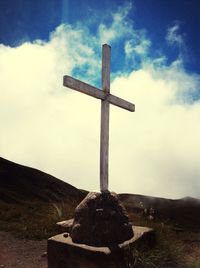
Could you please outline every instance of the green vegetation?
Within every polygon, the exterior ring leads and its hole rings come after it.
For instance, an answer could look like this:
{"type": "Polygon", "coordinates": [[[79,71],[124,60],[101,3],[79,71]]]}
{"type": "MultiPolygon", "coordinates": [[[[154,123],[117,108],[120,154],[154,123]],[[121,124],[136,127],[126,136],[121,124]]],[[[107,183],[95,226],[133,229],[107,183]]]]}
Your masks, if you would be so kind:
{"type": "Polygon", "coordinates": [[[38,239],[47,238],[57,233],[55,223],[72,217],[75,208],[84,197],[86,192],[78,189],[50,175],[36,169],[20,165],[7,160],[0,157],[0,230],[10,231],[19,236],[26,238],[38,239]]]}
{"type": "Polygon", "coordinates": [[[156,237],[155,245],[151,247],[147,247],[143,244],[133,249],[134,263],[135,264],[130,267],[143,268],[200,268],[200,232],[192,232],[190,228],[188,229],[183,225],[184,229],[178,228],[173,224],[175,223],[168,220],[165,222],[159,220],[155,218],[149,218],[149,215],[145,215],[142,211],[136,213],[130,212],[130,218],[134,223],[136,225],[147,226],[154,229],[156,237]]]}
{"type": "Polygon", "coordinates": [[[56,227],[55,223],[59,221],[65,220],[73,217],[74,210],[80,200],[66,200],[59,203],[53,202],[51,203],[38,201],[21,203],[20,204],[16,203],[8,204],[9,203],[0,202],[0,230],[10,231],[18,236],[25,238],[34,239],[42,239],[47,238],[57,233],[56,227]]]}
{"type": "MultiPolygon", "coordinates": [[[[149,218],[149,215],[145,215],[142,210],[137,212],[129,211],[130,219],[137,225],[147,226],[155,229],[156,239],[155,245],[150,247],[147,245],[142,244],[133,249],[133,258],[131,267],[142,268],[200,268],[200,233],[194,232],[190,230],[178,228],[173,223],[168,220],[165,222],[155,218],[149,218]]],[[[69,199],[62,202],[52,203],[35,201],[16,204],[11,204],[0,202],[0,229],[13,232],[16,235],[24,238],[35,239],[45,239],[54,235],[57,234],[55,223],[73,217],[75,207],[76,207],[80,200],[69,199]]]]}
{"type": "MultiPolygon", "coordinates": [[[[85,196],[87,192],[78,189],[41,171],[16,164],[2,158],[0,159],[0,230],[9,231],[20,237],[32,239],[45,239],[58,233],[56,226],[56,222],[72,218],[74,213],[75,208],[85,196]]],[[[126,207],[130,218],[135,225],[151,227],[155,230],[156,240],[154,246],[139,244],[133,249],[133,258],[129,261],[133,264],[129,268],[133,267],[140,268],[200,268],[200,200],[188,197],[179,200],[175,200],[137,195],[123,194],[118,196],[126,207]]]]}
{"type": "MultiPolygon", "coordinates": [[[[154,228],[156,235],[156,241],[154,246],[150,248],[148,248],[144,247],[144,245],[139,247],[135,249],[133,253],[135,258],[134,267],[140,268],[145,267],[151,268],[160,267],[168,267],[170,268],[175,267],[179,267],[178,265],[180,264],[182,253],[183,255],[183,248],[181,243],[174,234],[170,231],[168,227],[164,227],[158,226],[156,223],[153,227],[152,225],[154,224],[149,224],[154,228]]],[[[179,266],[182,267],[184,266],[179,266]]]]}

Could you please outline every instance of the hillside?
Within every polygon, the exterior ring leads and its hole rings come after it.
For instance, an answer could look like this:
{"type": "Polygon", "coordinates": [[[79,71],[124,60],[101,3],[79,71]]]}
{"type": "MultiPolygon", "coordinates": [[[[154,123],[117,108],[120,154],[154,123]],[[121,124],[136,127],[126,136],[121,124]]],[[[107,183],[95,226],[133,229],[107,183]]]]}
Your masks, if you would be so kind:
{"type": "Polygon", "coordinates": [[[189,229],[195,231],[200,231],[200,199],[193,198],[191,197],[187,197],[179,199],[170,199],[162,198],[147,196],[131,194],[120,194],[119,197],[126,207],[129,212],[130,213],[143,215],[145,217],[152,216],[157,221],[169,224],[177,227],[178,228],[189,229]]]}
{"type": "MultiPolygon", "coordinates": [[[[76,206],[85,196],[87,192],[76,188],[69,184],[39,170],[14,163],[0,157],[0,228],[16,230],[17,232],[28,233],[29,228],[33,229],[33,233],[36,228],[42,232],[38,231],[42,236],[44,228],[49,229],[44,226],[40,226],[44,221],[46,225],[51,225],[50,229],[54,229],[53,224],[58,221],[72,217],[76,206]]],[[[154,197],[132,194],[119,194],[119,198],[125,205],[134,224],[139,224],[147,219],[151,215],[156,221],[165,223],[176,227],[199,231],[200,221],[200,200],[189,197],[175,200],[163,198],[154,197]]]]}
{"type": "MultiPolygon", "coordinates": [[[[38,239],[47,238],[58,233],[55,223],[59,221],[65,220],[73,217],[75,208],[85,196],[87,192],[76,188],[69,184],[41,171],[14,163],[0,157],[0,230],[9,231],[20,237],[33,239],[38,239]]],[[[194,198],[188,197],[176,200],[161,198],[132,194],[119,194],[118,196],[127,209],[130,219],[135,225],[148,226],[153,228],[156,233],[156,245],[148,251],[145,246],[134,251],[135,267],[141,268],[146,267],[152,268],[154,267],[183,268],[200,267],[200,248],[199,244],[200,240],[200,200],[194,198]]],[[[18,255],[22,248],[17,251],[21,244],[19,240],[15,240],[17,244],[15,248],[18,255]]],[[[13,254],[9,248],[7,254],[8,259],[13,254]]],[[[0,232],[4,237],[8,233],[0,232]]],[[[26,256],[31,252],[26,251],[26,256]]],[[[36,241],[30,243],[40,243],[36,241]]],[[[9,241],[4,241],[9,244],[9,241]]],[[[22,262],[26,261],[23,258],[22,262]]]]}
{"type": "Polygon", "coordinates": [[[119,194],[119,197],[127,209],[130,218],[134,225],[139,225],[151,227],[155,230],[156,240],[155,246],[147,251],[145,245],[138,250],[137,248],[134,253],[136,257],[134,267],[141,268],[145,267],[152,268],[185,268],[200,267],[200,200],[195,198],[187,197],[175,200],[171,199],[162,198],[147,196],[132,194],[119,194]]]}
{"type": "Polygon", "coordinates": [[[36,169],[17,164],[2,158],[0,158],[0,230],[11,231],[21,236],[32,238],[46,238],[56,233],[55,224],[58,221],[73,217],[74,210],[75,208],[85,196],[86,192],[78,189],[69,184],[62,181],[50,175],[36,169]]]}
{"type": "Polygon", "coordinates": [[[83,198],[84,194],[79,190],[71,185],[60,180],[50,175],[36,169],[20,165],[7,160],[0,157],[0,200],[10,203],[17,202],[23,202],[23,200],[30,200],[51,201],[60,201],[69,197],[74,198],[83,198]]]}

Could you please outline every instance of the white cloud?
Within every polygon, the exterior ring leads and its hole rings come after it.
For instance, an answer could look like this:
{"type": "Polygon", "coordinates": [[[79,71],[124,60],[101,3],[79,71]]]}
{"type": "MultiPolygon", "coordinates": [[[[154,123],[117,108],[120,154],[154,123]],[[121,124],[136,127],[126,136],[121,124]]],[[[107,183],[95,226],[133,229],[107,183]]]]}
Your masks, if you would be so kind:
{"type": "MultiPolygon", "coordinates": [[[[200,133],[200,126],[197,119],[200,115],[200,103],[197,102],[190,105],[177,102],[177,93],[181,91],[188,76],[184,71],[176,70],[177,77],[173,76],[169,81],[169,75],[172,67],[159,73],[149,68],[134,72],[127,78],[120,78],[113,82],[113,87],[120,89],[124,88],[129,89],[129,93],[123,96],[130,100],[134,95],[134,101],[136,104],[136,113],[133,115],[124,115],[124,119],[120,113],[115,118],[121,128],[122,133],[119,138],[112,141],[113,157],[111,157],[113,165],[112,174],[112,178],[118,178],[117,182],[113,182],[116,188],[120,183],[122,191],[127,191],[127,186],[132,187],[132,191],[142,193],[159,196],[178,197],[189,195],[199,196],[199,181],[200,169],[198,164],[198,160],[200,156],[198,149],[200,143],[198,137],[200,133]],[[123,180],[124,172],[127,181],[123,180]],[[123,168],[114,169],[114,167],[122,167],[123,162],[123,168]],[[123,139],[125,142],[119,146],[123,139]],[[121,163],[119,162],[123,159],[126,159],[121,163]]],[[[194,87],[197,81],[191,78],[188,82],[188,88],[194,87]]]]}
{"type": "Polygon", "coordinates": [[[103,23],[102,23],[99,25],[98,36],[100,43],[100,44],[109,43],[109,44],[113,42],[111,41],[116,41],[116,39],[124,38],[126,36],[134,34],[134,31],[132,26],[129,22],[128,24],[127,16],[132,6],[131,3],[128,3],[118,9],[118,12],[112,13],[111,15],[112,21],[110,27],[103,23]]]}
{"type": "Polygon", "coordinates": [[[133,40],[128,40],[125,44],[125,52],[128,58],[129,57],[133,57],[134,54],[132,53],[140,54],[138,55],[145,56],[148,52],[149,48],[151,44],[150,40],[145,39],[145,38],[141,40],[141,38],[140,37],[139,43],[134,43],[136,42],[132,39],[133,40]]]}
{"type": "Polygon", "coordinates": [[[170,45],[174,45],[180,47],[184,45],[184,38],[183,34],[180,33],[180,23],[176,21],[177,22],[174,22],[173,26],[169,27],[167,31],[166,39],[170,45]]]}
{"type": "MultiPolygon", "coordinates": [[[[101,62],[98,50],[101,42],[108,32],[100,26],[98,37],[93,37],[85,27],[78,26],[74,27],[63,24],[56,29],[48,42],[26,43],[16,48],[0,46],[0,80],[1,84],[0,113],[0,140],[1,156],[20,163],[36,167],[52,174],[78,187],[91,190],[99,189],[99,147],[100,101],[63,87],[61,77],[65,74],[71,75],[77,67],[87,72],[82,76],[92,82],[100,73],[101,62]]],[[[145,62],[141,69],[117,78],[112,83],[111,92],[135,103],[137,112],[131,113],[115,107],[111,107],[110,146],[110,189],[119,192],[128,192],[171,197],[181,197],[187,195],[200,196],[199,187],[200,166],[198,161],[200,157],[199,147],[200,126],[199,122],[200,114],[200,102],[188,101],[188,96],[195,95],[200,83],[199,76],[186,73],[179,61],[167,67],[163,57],[149,63],[145,62]]],[[[128,23],[123,12],[114,14],[111,29],[115,29],[118,22],[121,28],[127,24],[127,29],[132,29],[128,23]]],[[[108,40],[116,41],[119,37],[115,34],[108,40]]],[[[138,45],[144,43],[144,38],[140,37],[138,45]]],[[[127,43],[132,39],[130,35],[130,39],[126,39],[127,43]]]]}

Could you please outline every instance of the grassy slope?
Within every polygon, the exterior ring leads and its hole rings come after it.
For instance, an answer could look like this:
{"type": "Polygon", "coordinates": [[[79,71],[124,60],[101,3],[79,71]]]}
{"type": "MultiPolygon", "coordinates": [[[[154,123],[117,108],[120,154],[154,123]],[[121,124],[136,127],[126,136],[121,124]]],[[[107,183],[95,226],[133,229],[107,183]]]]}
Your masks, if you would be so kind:
{"type": "MultiPolygon", "coordinates": [[[[40,239],[49,237],[56,233],[55,226],[56,222],[73,217],[74,210],[77,205],[84,197],[86,193],[45,173],[38,170],[22,166],[0,158],[0,229],[11,231],[18,235],[28,238],[40,239]]],[[[143,248],[135,249],[134,253],[135,257],[135,267],[141,268],[145,267],[152,268],[158,267],[162,268],[166,267],[191,268],[200,267],[200,235],[199,231],[200,221],[200,201],[192,198],[186,198],[178,200],[172,200],[138,195],[122,194],[119,197],[126,207],[129,213],[130,218],[135,225],[140,225],[152,227],[156,230],[156,244],[154,248],[150,249],[143,248]],[[153,208],[153,211],[149,208],[153,208]]]]}
{"type": "Polygon", "coordinates": [[[4,159],[0,157],[0,229],[11,231],[21,236],[32,238],[44,238],[52,235],[56,233],[55,226],[56,222],[73,216],[74,209],[77,205],[84,197],[85,193],[66,183],[52,176],[38,170],[20,165],[4,159]]]}
{"type": "Polygon", "coordinates": [[[120,199],[129,211],[129,213],[135,212],[142,213],[147,217],[150,213],[157,222],[161,222],[172,225],[176,228],[180,228],[195,231],[199,231],[200,227],[200,199],[197,199],[189,197],[184,198],[175,200],[169,199],[152,197],[139,195],[123,194],[119,194],[120,199]]]}
{"type": "Polygon", "coordinates": [[[200,199],[189,198],[189,197],[177,200],[172,200],[168,199],[151,197],[139,195],[121,194],[119,197],[127,209],[130,218],[135,225],[139,225],[148,226],[154,229],[156,234],[156,246],[149,250],[144,247],[137,249],[136,248],[134,253],[136,257],[134,267],[141,268],[147,267],[150,268],[156,267],[163,268],[200,268],[200,199]]]}

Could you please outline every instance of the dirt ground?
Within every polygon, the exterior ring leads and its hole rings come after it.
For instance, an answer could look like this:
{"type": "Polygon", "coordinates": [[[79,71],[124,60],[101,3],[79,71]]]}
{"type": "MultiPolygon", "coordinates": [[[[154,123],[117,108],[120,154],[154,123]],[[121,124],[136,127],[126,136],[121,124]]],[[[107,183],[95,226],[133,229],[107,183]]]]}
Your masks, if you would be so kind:
{"type": "MultiPolygon", "coordinates": [[[[47,240],[37,241],[33,240],[21,239],[17,238],[13,235],[8,232],[0,231],[0,268],[47,268],[47,257],[46,253],[47,249],[47,240]]],[[[183,257],[180,264],[176,267],[187,268],[193,267],[200,268],[200,240],[190,240],[184,241],[181,236],[180,239],[182,242],[183,257]]]]}
{"type": "Polygon", "coordinates": [[[21,239],[16,238],[16,237],[9,233],[2,231],[0,231],[0,268],[47,268],[47,260],[46,253],[47,241],[45,240],[41,241],[37,241],[21,239]]]}

